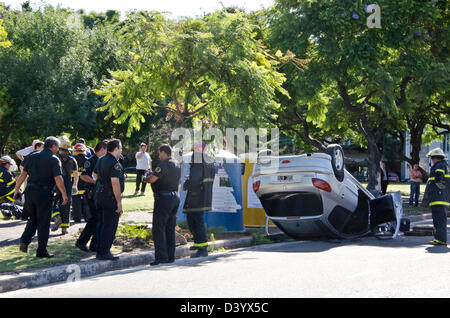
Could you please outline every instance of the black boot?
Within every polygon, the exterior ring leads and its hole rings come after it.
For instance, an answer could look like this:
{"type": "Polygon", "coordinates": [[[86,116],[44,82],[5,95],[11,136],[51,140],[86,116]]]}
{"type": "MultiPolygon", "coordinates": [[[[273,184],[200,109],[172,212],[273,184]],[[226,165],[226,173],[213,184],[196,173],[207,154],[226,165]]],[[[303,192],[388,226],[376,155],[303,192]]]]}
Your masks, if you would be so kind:
{"type": "Polygon", "coordinates": [[[189,256],[192,258],[207,257],[208,255],[208,247],[206,246],[204,247],[199,247],[197,251],[189,256]]]}
{"type": "Polygon", "coordinates": [[[39,252],[39,254],[37,251],[36,257],[41,258],[50,258],[54,257],[54,254],[47,253],[49,252],[47,251],[43,252],[39,252]]]}
{"type": "Polygon", "coordinates": [[[28,244],[22,243],[20,243],[19,250],[22,252],[27,253],[28,244]]]}

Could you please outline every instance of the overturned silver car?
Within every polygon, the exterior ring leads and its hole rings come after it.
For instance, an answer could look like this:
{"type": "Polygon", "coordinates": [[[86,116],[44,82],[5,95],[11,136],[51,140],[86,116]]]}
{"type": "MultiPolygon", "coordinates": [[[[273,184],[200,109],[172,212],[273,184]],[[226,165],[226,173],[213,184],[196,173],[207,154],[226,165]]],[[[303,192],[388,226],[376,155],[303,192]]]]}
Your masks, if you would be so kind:
{"type": "Polygon", "coordinates": [[[259,154],[253,175],[253,189],[261,202],[268,218],[281,230],[292,238],[299,239],[318,237],[325,237],[341,239],[352,239],[372,233],[379,236],[392,238],[398,234],[402,212],[401,196],[399,192],[382,196],[376,197],[355,179],[344,167],[344,154],[342,148],[338,145],[329,145],[326,153],[313,153],[295,156],[272,156],[268,154],[259,154]],[[386,230],[380,232],[381,227],[386,230]]]}

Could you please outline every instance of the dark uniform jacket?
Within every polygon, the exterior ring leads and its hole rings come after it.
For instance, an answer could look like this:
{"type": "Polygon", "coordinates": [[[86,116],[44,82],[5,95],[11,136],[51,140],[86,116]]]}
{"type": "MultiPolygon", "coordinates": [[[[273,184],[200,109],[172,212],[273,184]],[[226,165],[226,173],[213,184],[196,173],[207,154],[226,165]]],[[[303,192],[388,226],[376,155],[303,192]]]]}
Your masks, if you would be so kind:
{"type": "Polygon", "coordinates": [[[432,206],[440,205],[443,206],[450,206],[450,168],[444,160],[441,160],[434,164],[430,172],[430,176],[427,184],[426,191],[428,195],[429,205],[432,206]]]}
{"type": "Polygon", "coordinates": [[[73,181],[73,171],[78,171],[78,165],[75,159],[69,155],[65,154],[58,154],[58,158],[60,159],[62,168],[62,176],[64,180],[64,186],[65,184],[67,194],[69,195],[72,187],[73,181]]]}
{"type": "Polygon", "coordinates": [[[152,183],[152,189],[155,194],[158,194],[158,192],[178,192],[178,188],[181,174],[181,170],[177,161],[169,157],[168,159],[160,162],[155,169],[152,174],[159,178],[156,182],[152,183]]]}
{"type": "MultiPolygon", "coordinates": [[[[74,157],[76,161],[77,162],[79,175],[81,176],[84,168],[84,166],[88,159],[84,154],[79,154],[74,157]]],[[[86,184],[80,177],[78,184],[78,194],[84,194],[86,186],[86,184]]]]}
{"type": "MultiPolygon", "coordinates": [[[[190,167],[190,173],[188,178],[183,185],[183,189],[188,192],[187,194],[183,209],[184,213],[195,212],[208,211],[212,209],[212,192],[215,173],[215,168],[213,163],[206,163],[212,160],[204,160],[200,163],[191,162],[190,167]]],[[[205,158],[208,155],[202,154],[205,158]]]]}
{"type": "Polygon", "coordinates": [[[7,170],[4,166],[0,166],[0,199],[2,199],[6,197],[12,196],[14,193],[16,182],[13,174],[7,170]]]}
{"type": "Polygon", "coordinates": [[[24,171],[28,173],[29,177],[27,183],[27,189],[31,187],[45,188],[46,190],[51,191],[55,185],[54,177],[62,175],[61,167],[61,163],[58,157],[52,153],[48,148],[43,150],[29,155],[24,167],[24,171]]]}
{"type": "Polygon", "coordinates": [[[121,194],[124,190],[124,178],[123,167],[115,157],[112,154],[108,153],[98,160],[96,165],[94,171],[98,176],[97,184],[98,182],[97,191],[100,193],[105,194],[109,196],[114,196],[111,180],[112,177],[118,177],[120,182],[121,194]]]}
{"type": "MultiPolygon", "coordinates": [[[[81,175],[86,175],[90,177],[94,177],[93,176],[94,169],[99,159],[95,153],[92,157],[91,157],[84,163],[81,175]]],[[[88,199],[93,200],[95,185],[88,183],[84,183],[84,190],[86,191],[86,195],[88,199]]]]}

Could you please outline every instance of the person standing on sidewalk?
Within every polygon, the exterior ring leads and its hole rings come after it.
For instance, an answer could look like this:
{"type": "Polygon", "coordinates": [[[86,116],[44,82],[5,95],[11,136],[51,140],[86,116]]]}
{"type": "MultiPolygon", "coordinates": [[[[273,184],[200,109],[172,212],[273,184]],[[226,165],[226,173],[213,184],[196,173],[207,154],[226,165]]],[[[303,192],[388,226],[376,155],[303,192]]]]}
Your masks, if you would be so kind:
{"type": "Polygon", "coordinates": [[[412,207],[414,202],[414,206],[417,207],[419,203],[420,189],[420,185],[422,182],[422,178],[423,178],[422,174],[419,169],[419,163],[414,163],[413,168],[410,172],[410,193],[409,206],[412,207]]]}
{"type": "Polygon", "coordinates": [[[204,257],[208,256],[208,241],[204,218],[204,212],[212,209],[212,190],[215,173],[215,169],[211,159],[204,151],[204,145],[202,148],[194,150],[191,161],[189,178],[183,183],[183,188],[187,193],[182,213],[186,213],[186,216],[189,228],[194,237],[194,244],[191,250],[197,250],[196,253],[191,254],[191,258],[204,257]]]}
{"type": "Polygon", "coordinates": [[[136,167],[136,189],[134,195],[138,195],[139,193],[139,189],[141,186],[141,191],[140,195],[142,196],[145,195],[146,182],[143,182],[142,178],[145,174],[147,171],[151,171],[151,163],[152,161],[150,155],[146,152],[147,148],[146,144],[141,142],[140,147],[140,151],[135,154],[137,164],[136,167]]]}
{"type": "Polygon", "coordinates": [[[77,187],[79,178],[77,161],[70,155],[71,145],[69,138],[66,136],[62,136],[58,138],[60,141],[58,158],[60,159],[62,166],[62,176],[64,181],[65,189],[67,189],[68,204],[62,204],[62,196],[61,192],[57,190],[54,202],[54,210],[52,217],[54,220],[54,224],[50,230],[55,231],[61,226],[61,233],[64,235],[68,233],[68,229],[70,225],[70,208],[72,199],[72,195],[76,195],[78,191],[77,187]]]}
{"type": "Polygon", "coordinates": [[[113,256],[110,251],[112,244],[114,240],[120,217],[122,213],[122,194],[124,190],[124,174],[122,165],[118,162],[122,151],[122,145],[120,140],[116,139],[112,139],[107,144],[107,154],[99,159],[94,169],[94,173],[98,183],[96,197],[98,207],[101,211],[101,225],[98,238],[97,251],[97,259],[104,260],[112,260],[116,261],[120,257],[113,256]]]}
{"type": "Polygon", "coordinates": [[[80,178],[85,182],[85,192],[84,196],[89,208],[90,213],[88,221],[75,244],[76,247],[83,251],[97,251],[98,235],[99,229],[101,226],[100,219],[101,221],[101,214],[94,200],[94,195],[96,183],[97,180],[94,177],[94,169],[99,159],[105,155],[107,151],[107,141],[100,141],[95,147],[93,156],[85,162],[80,178]],[[86,246],[90,239],[90,244],[89,248],[86,246]]]}
{"type": "MultiPolygon", "coordinates": [[[[72,196],[72,215],[75,223],[81,223],[83,217],[87,223],[89,217],[89,208],[85,198],[86,185],[81,176],[78,182],[78,192],[72,196]]],[[[78,142],[74,147],[74,159],[76,160],[78,167],[78,172],[79,176],[80,176],[88,159],[86,156],[87,149],[85,145],[78,142]]]]}
{"type": "Polygon", "coordinates": [[[29,218],[22,236],[20,239],[20,251],[27,253],[28,246],[37,230],[38,234],[38,248],[35,256],[42,258],[50,258],[55,255],[48,253],[47,248],[51,216],[52,198],[52,191],[55,183],[62,195],[62,205],[67,205],[68,199],[62,176],[61,163],[57,156],[60,141],[54,137],[46,137],[44,144],[44,150],[31,154],[16,184],[14,198],[19,194],[20,188],[24,181],[29,176],[28,183],[25,192],[25,209],[29,215],[29,218]]]}
{"type": "Polygon", "coordinates": [[[180,201],[178,194],[178,190],[181,172],[178,162],[171,158],[172,150],[168,144],[160,145],[159,152],[159,156],[160,162],[153,172],[144,176],[144,181],[152,184],[155,199],[154,204],[152,228],[152,232],[155,248],[155,260],[150,265],[154,266],[163,263],[172,263],[175,259],[175,255],[176,241],[175,236],[176,216],[180,201]]]}
{"type": "Polygon", "coordinates": [[[383,160],[380,164],[381,178],[381,189],[382,195],[385,195],[387,191],[387,189],[389,182],[389,173],[387,169],[386,168],[386,164],[383,160]]]}
{"type": "Polygon", "coordinates": [[[446,156],[441,148],[435,148],[426,155],[431,158],[433,165],[430,172],[430,176],[425,190],[428,194],[429,201],[429,205],[431,208],[435,233],[435,239],[429,242],[432,245],[447,245],[447,210],[450,205],[450,169],[445,161],[446,156]]]}

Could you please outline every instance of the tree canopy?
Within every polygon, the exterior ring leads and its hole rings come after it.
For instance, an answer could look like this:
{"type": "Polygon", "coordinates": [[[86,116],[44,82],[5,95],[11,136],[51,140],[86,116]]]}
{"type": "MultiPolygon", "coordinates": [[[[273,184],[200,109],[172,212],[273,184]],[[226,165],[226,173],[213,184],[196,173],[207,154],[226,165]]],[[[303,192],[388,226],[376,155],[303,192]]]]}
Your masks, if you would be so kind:
{"type": "Polygon", "coordinates": [[[220,117],[226,114],[237,114],[242,122],[249,121],[257,124],[258,120],[280,106],[274,99],[276,92],[287,95],[281,85],[286,78],[274,68],[279,62],[271,57],[269,53],[261,43],[255,39],[254,27],[243,12],[229,13],[221,11],[197,20],[188,19],[176,23],[166,19],[158,13],[138,13],[132,16],[125,27],[123,36],[129,47],[123,53],[130,59],[125,68],[111,72],[112,78],[105,80],[102,87],[95,92],[104,97],[106,104],[101,110],[108,110],[118,123],[129,121],[129,134],[144,121],[143,114],[150,114],[160,110],[167,110],[167,120],[173,116],[180,125],[184,125],[192,119],[206,116],[212,123],[221,124],[220,117]]]}

